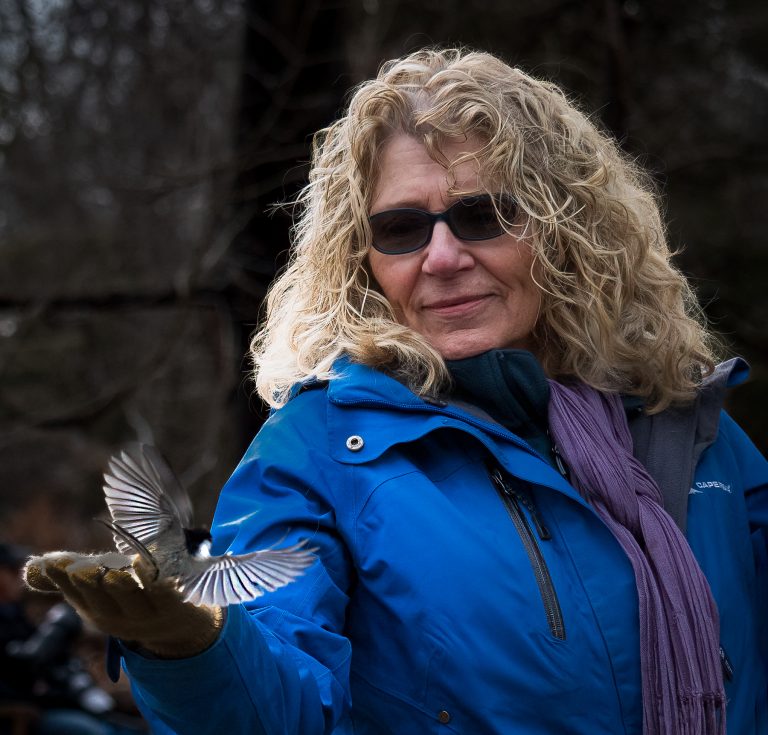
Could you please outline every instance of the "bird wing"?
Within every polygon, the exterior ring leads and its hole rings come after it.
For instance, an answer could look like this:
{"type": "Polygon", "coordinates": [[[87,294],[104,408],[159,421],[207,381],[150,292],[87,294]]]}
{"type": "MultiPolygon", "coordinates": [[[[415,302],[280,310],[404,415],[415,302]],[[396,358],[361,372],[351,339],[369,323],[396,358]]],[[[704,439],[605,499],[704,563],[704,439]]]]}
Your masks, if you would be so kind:
{"type": "MultiPolygon", "coordinates": [[[[175,527],[182,534],[182,528],[191,525],[191,503],[173,472],[156,449],[147,445],[136,445],[122,451],[110,459],[104,477],[104,490],[106,502],[114,524],[144,544],[149,543],[161,533],[175,527]]],[[[124,537],[114,533],[116,548],[122,553],[129,553],[136,550],[127,544],[124,537]]]]}
{"type": "Polygon", "coordinates": [[[316,548],[306,548],[307,539],[282,549],[269,548],[241,555],[225,555],[196,560],[192,569],[180,578],[179,585],[185,600],[197,605],[224,606],[248,601],[288,584],[302,574],[314,561],[316,548]]]}
{"type": "Polygon", "coordinates": [[[113,531],[113,535],[117,544],[117,539],[121,540],[124,547],[129,550],[139,554],[149,566],[153,568],[155,572],[155,577],[159,576],[159,568],[152,555],[143,543],[130,533],[114,522],[110,523],[103,521],[99,521],[113,531]]]}

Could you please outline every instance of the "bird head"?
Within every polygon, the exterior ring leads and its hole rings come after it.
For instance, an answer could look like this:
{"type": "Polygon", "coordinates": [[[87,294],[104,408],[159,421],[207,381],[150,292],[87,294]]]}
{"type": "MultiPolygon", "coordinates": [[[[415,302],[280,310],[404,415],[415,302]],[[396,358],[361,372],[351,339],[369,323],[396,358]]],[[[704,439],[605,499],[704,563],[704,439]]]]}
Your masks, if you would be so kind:
{"type": "Polygon", "coordinates": [[[184,529],[185,540],[187,549],[190,554],[194,556],[208,556],[213,539],[209,531],[204,528],[197,528],[193,529],[184,529]]]}

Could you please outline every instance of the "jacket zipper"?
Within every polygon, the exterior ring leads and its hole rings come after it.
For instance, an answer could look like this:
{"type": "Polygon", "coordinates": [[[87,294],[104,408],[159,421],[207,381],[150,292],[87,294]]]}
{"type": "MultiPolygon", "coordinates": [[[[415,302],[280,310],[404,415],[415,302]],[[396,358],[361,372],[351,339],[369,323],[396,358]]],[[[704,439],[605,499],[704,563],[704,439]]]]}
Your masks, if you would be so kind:
{"type": "Polygon", "coordinates": [[[556,639],[565,640],[566,636],[561,607],[545,560],[527,517],[523,509],[527,510],[539,538],[543,541],[549,541],[552,537],[531,497],[526,493],[507,482],[499,468],[495,467],[490,469],[490,476],[522,541],[525,550],[530,562],[543,603],[546,617],[551,633],[556,639]]]}

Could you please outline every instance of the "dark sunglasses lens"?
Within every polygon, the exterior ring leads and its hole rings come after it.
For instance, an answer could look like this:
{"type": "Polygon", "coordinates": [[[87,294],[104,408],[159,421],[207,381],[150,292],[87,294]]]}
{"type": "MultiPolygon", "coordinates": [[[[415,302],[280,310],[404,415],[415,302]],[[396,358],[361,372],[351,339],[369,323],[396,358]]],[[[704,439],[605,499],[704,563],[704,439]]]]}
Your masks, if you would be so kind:
{"type": "MultiPolygon", "coordinates": [[[[449,215],[452,228],[457,236],[465,240],[484,240],[500,236],[504,231],[492,197],[488,195],[464,198],[451,208],[449,215]]],[[[498,211],[507,222],[513,222],[516,211],[514,201],[508,198],[502,198],[497,200],[498,211]]]]}
{"type": "Polygon", "coordinates": [[[376,249],[382,252],[395,254],[408,252],[419,248],[425,244],[429,236],[431,225],[430,217],[426,213],[415,210],[393,210],[379,213],[370,217],[373,244],[376,249]]]}

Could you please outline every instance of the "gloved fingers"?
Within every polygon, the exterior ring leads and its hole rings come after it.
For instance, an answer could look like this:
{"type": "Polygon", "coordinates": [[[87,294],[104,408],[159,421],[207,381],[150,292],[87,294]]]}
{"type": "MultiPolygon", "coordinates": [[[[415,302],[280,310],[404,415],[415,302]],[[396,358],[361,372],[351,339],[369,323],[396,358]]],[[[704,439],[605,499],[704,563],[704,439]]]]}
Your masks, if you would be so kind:
{"type": "Polygon", "coordinates": [[[98,600],[98,604],[92,604],[92,621],[102,630],[125,640],[133,640],[138,638],[143,630],[153,619],[155,612],[145,590],[140,587],[132,570],[110,570],[94,581],[97,588],[94,592],[94,600],[98,600]]]}
{"type": "Polygon", "coordinates": [[[147,619],[151,619],[155,612],[144,590],[139,586],[132,569],[109,569],[88,559],[83,559],[69,565],[62,570],[59,564],[54,563],[49,573],[65,595],[84,617],[88,618],[95,626],[104,632],[123,638],[134,638],[136,629],[140,630],[147,625],[147,619]]]}
{"type": "Polygon", "coordinates": [[[154,588],[148,591],[144,586],[141,586],[137,577],[133,571],[113,570],[108,570],[101,581],[102,586],[110,590],[119,605],[121,614],[127,619],[134,620],[147,620],[157,615],[162,609],[162,604],[157,601],[154,588]]]}
{"type": "Polygon", "coordinates": [[[23,576],[25,584],[31,589],[37,591],[50,593],[59,591],[57,587],[44,572],[44,557],[38,556],[33,556],[28,559],[23,570],[23,576]]]}
{"type": "Polygon", "coordinates": [[[66,568],[69,578],[86,599],[87,604],[94,613],[107,617],[121,616],[135,619],[161,615],[172,610],[183,603],[172,579],[156,579],[156,568],[147,564],[139,555],[129,559],[128,565],[117,568],[109,568],[93,563],[104,560],[100,557],[86,557],[76,560],[66,568]]]}
{"type": "Polygon", "coordinates": [[[174,580],[166,578],[155,579],[156,571],[137,556],[134,558],[132,566],[127,569],[108,569],[98,580],[100,587],[114,598],[124,616],[132,620],[144,620],[176,615],[180,607],[184,605],[181,595],[177,588],[174,580]]]}
{"type": "Polygon", "coordinates": [[[87,607],[85,599],[83,595],[70,578],[67,569],[73,562],[72,557],[60,556],[59,557],[49,558],[44,557],[43,571],[47,578],[52,581],[58,589],[72,606],[82,613],[87,611],[87,607]]]}
{"type": "Polygon", "coordinates": [[[188,639],[192,640],[195,651],[202,650],[195,641],[201,637],[214,639],[218,630],[213,612],[184,602],[172,579],[159,579],[147,587],[139,586],[138,580],[123,571],[108,570],[101,581],[102,585],[112,588],[122,611],[118,629],[117,621],[107,620],[94,620],[103,629],[113,626],[110,631],[124,640],[138,641],[144,646],[159,653],[172,653],[189,644],[188,639]]]}
{"type": "Polygon", "coordinates": [[[122,599],[143,591],[132,569],[125,570],[107,569],[101,578],[100,584],[106,589],[111,590],[115,598],[122,599]]]}
{"type": "Polygon", "coordinates": [[[47,567],[52,566],[66,570],[70,574],[82,567],[101,566],[117,569],[130,567],[132,557],[115,552],[93,555],[74,552],[50,552],[40,556],[32,556],[27,560],[24,570],[24,580],[28,587],[37,591],[48,592],[56,592],[60,591],[56,584],[47,573],[47,567]]]}
{"type": "Polygon", "coordinates": [[[74,558],[72,567],[69,568],[70,573],[91,566],[98,567],[102,567],[106,569],[130,569],[132,564],[133,556],[126,555],[115,552],[107,552],[99,554],[88,554],[78,555],[74,558]]]}
{"type": "Polygon", "coordinates": [[[81,594],[87,607],[86,612],[91,619],[98,624],[98,620],[115,620],[123,616],[121,601],[121,596],[115,587],[105,582],[107,574],[112,573],[118,575],[126,573],[116,570],[108,570],[104,567],[91,565],[85,566],[73,564],[67,570],[69,578],[76,588],[81,594]]]}
{"type": "Polygon", "coordinates": [[[92,616],[108,623],[117,620],[133,621],[153,617],[163,612],[166,607],[171,608],[176,601],[177,594],[171,585],[167,590],[164,585],[156,584],[149,588],[143,585],[132,565],[116,568],[75,563],[66,569],[70,578],[84,595],[92,616]]]}
{"type": "Polygon", "coordinates": [[[133,558],[132,565],[134,570],[142,586],[148,588],[153,585],[158,581],[158,568],[138,554],[133,558]]]}

